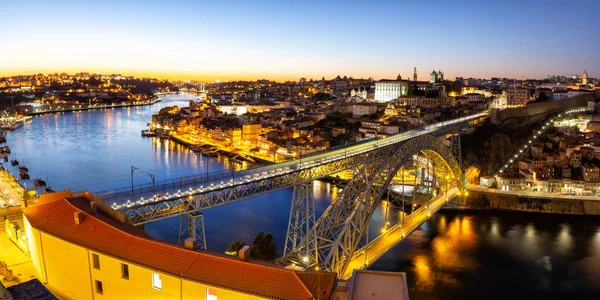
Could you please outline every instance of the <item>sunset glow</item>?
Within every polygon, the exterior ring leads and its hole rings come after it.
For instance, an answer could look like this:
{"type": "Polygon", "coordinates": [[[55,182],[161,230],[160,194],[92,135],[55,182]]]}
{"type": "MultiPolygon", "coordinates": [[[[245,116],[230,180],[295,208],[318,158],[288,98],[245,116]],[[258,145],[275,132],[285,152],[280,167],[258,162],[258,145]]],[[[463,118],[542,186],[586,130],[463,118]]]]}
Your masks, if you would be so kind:
{"type": "Polygon", "coordinates": [[[267,78],[277,80],[296,80],[301,76],[318,79],[343,74],[354,77],[394,78],[398,73],[409,76],[415,66],[421,71],[418,78],[423,79],[433,68],[446,70],[448,77],[543,77],[549,74],[565,75],[579,73],[586,67],[592,78],[600,74],[599,41],[591,35],[590,30],[600,25],[594,14],[600,7],[597,0],[542,6],[514,1],[490,4],[479,2],[452,4],[442,1],[431,3],[355,3],[331,1],[326,3],[306,1],[294,3],[271,1],[249,5],[243,2],[220,6],[213,2],[184,1],[141,4],[129,1],[106,1],[90,3],[86,1],[10,1],[2,4],[0,28],[3,33],[0,37],[0,76],[28,74],[42,72],[90,72],[113,73],[176,79],[226,80],[267,78]]]}

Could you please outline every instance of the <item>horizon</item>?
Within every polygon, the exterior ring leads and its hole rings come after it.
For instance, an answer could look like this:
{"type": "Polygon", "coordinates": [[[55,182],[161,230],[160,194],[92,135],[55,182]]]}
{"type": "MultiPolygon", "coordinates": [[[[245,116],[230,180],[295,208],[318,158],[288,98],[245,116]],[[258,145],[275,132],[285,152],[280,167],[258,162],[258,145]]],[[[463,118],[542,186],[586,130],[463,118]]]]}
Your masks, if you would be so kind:
{"type": "Polygon", "coordinates": [[[76,73],[86,69],[105,74],[119,73],[138,77],[176,80],[227,81],[267,79],[277,81],[296,81],[302,77],[308,79],[333,78],[339,74],[352,74],[353,78],[395,78],[399,73],[404,78],[412,78],[413,67],[417,67],[419,80],[427,80],[432,69],[444,71],[446,78],[488,78],[541,79],[548,75],[579,76],[586,69],[590,77],[600,77],[600,41],[594,38],[594,29],[600,27],[600,19],[593,14],[600,9],[599,1],[585,0],[575,4],[561,0],[549,2],[532,1],[527,3],[511,0],[493,4],[468,1],[453,3],[434,1],[426,3],[344,2],[333,1],[325,3],[310,1],[295,3],[267,2],[252,4],[234,2],[227,6],[212,2],[202,3],[187,0],[172,2],[150,1],[144,7],[132,1],[106,1],[94,4],[71,1],[48,3],[38,0],[25,3],[7,3],[3,5],[0,44],[11,45],[0,50],[5,59],[0,62],[0,77],[42,73],[76,73]]]}
{"type": "MultiPolygon", "coordinates": [[[[266,80],[279,83],[288,82],[297,82],[302,78],[306,79],[306,81],[320,81],[324,76],[320,78],[308,78],[301,76],[295,79],[280,80],[276,80],[268,78],[239,79],[223,80],[218,78],[212,81],[210,81],[199,79],[177,79],[161,77],[151,75],[143,76],[138,76],[117,71],[113,72],[104,72],[106,73],[83,71],[75,71],[73,72],[37,72],[25,74],[0,75],[0,78],[5,78],[25,76],[33,76],[41,74],[45,76],[57,74],[66,74],[70,76],[73,76],[80,73],[88,73],[92,76],[103,75],[110,75],[117,74],[126,77],[132,76],[136,79],[154,79],[166,81],[199,81],[207,83],[220,83],[242,81],[254,82],[261,80],[266,80]]],[[[547,80],[547,78],[514,78],[498,76],[493,76],[485,78],[477,77],[473,77],[457,76],[466,79],[473,79],[490,80],[493,78],[506,78],[512,80],[519,80],[523,81],[534,80],[547,80]]],[[[335,78],[339,75],[341,77],[347,76],[347,78],[368,80],[369,78],[349,76],[346,74],[339,74],[332,77],[325,77],[325,80],[331,80],[335,78]]],[[[395,79],[391,76],[386,78],[373,78],[374,81],[389,79],[395,79]]],[[[546,76],[562,76],[570,78],[568,75],[550,74],[546,76]]],[[[412,76],[402,76],[402,81],[407,79],[412,80],[412,76]]],[[[455,81],[455,78],[444,78],[448,81],[455,81]]],[[[596,78],[590,75],[587,71],[589,78],[596,78]]],[[[424,80],[418,80],[421,81],[428,81],[428,79],[424,80]]],[[[580,76],[576,74],[570,74],[580,76]]]]}

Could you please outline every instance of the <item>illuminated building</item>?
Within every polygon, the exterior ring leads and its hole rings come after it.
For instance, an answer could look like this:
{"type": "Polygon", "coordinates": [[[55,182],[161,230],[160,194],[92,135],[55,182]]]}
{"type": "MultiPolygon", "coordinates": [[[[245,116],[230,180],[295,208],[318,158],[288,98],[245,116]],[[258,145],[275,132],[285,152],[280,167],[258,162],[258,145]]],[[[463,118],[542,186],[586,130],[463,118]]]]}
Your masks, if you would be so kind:
{"type": "Polygon", "coordinates": [[[30,255],[40,280],[70,299],[204,299],[327,299],[333,287],[336,274],[320,272],[298,272],[270,265],[261,264],[225,255],[221,255],[187,249],[161,242],[150,237],[142,230],[125,222],[123,216],[86,192],[73,195],[67,190],[40,199],[40,204],[23,209],[25,227],[28,240],[30,255]]]}
{"type": "Polygon", "coordinates": [[[582,75],[582,85],[587,85],[588,83],[588,75],[586,70],[585,69],[582,75]]]}
{"type": "Polygon", "coordinates": [[[402,80],[400,74],[396,80],[383,79],[375,83],[375,93],[374,102],[385,102],[396,99],[401,96],[406,96],[408,93],[408,83],[406,80],[402,80]]]}

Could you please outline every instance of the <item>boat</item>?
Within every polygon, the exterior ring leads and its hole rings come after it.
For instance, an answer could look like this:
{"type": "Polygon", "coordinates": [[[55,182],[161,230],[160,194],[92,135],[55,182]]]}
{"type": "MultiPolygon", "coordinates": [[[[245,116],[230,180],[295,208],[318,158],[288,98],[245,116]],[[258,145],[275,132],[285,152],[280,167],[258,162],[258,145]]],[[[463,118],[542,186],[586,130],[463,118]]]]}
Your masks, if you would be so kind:
{"type": "Polygon", "coordinates": [[[44,187],[46,186],[46,182],[43,180],[39,178],[35,178],[37,179],[34,179],[34,185],[40,187],[44,187]]]}
{"type": "Polygon", "coordinates": [[[8,122],[3,124],[2,129],[9,130],[14,130],[23,126],[24,124],[24,120],[22,119],[16,119],[18,120],[10,121],[8,122]]]}
{"type": "Polygon", "coordinates": [[[147,129],[146,130],[142,130],[141,132],[142,136],[148,137],[152,137],[156,135],[155,133],[147,129]]]}
{"type": "Polygon", "coordinates": [[[48,194],[49,193],[56,192],[49,187],[46,187],[45,190],[48,194]]]}
{"type": "Polygon", "coordinates": [[[0,153],[11,153],[10,147],[8,146],[2,146],[4,147],[0,147],[0,153]]]}
{"type": "Polygon", "coordinates": [[[20,172],[20,177],[22,180],[26,180],[30,179],[30,177],[28,173],[26,172],[20,172]]]}
{"type": "Polygon", "coordinates": [[[0,143],[2,143],[6,142],[6,138],[5,136],[6,134],[4,130],[0,130],[0,143]]]}
{"type": "Polygon", "coordinates": [[[19,164],[18,160],[12,160],[11,163],[12,166],[18,166],[19,164]]]}
{"type": "Polygon", "coordinates": [[[29,171],[27,167],[23,166],[20,166],[18,167],[20,172],[27,172],[29,171]]]}

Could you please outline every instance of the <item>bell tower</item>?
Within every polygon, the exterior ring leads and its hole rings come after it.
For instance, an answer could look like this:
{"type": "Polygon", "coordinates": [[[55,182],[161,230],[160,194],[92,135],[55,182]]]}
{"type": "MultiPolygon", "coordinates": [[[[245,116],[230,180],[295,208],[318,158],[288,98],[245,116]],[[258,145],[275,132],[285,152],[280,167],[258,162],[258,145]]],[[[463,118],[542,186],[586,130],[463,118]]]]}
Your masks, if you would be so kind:
{"type": "Polygon", "coordinates": [[[416,82],[417,80],[417,70],[415,66],[414,68],[413,77],[413,81],[416,82]]]}

